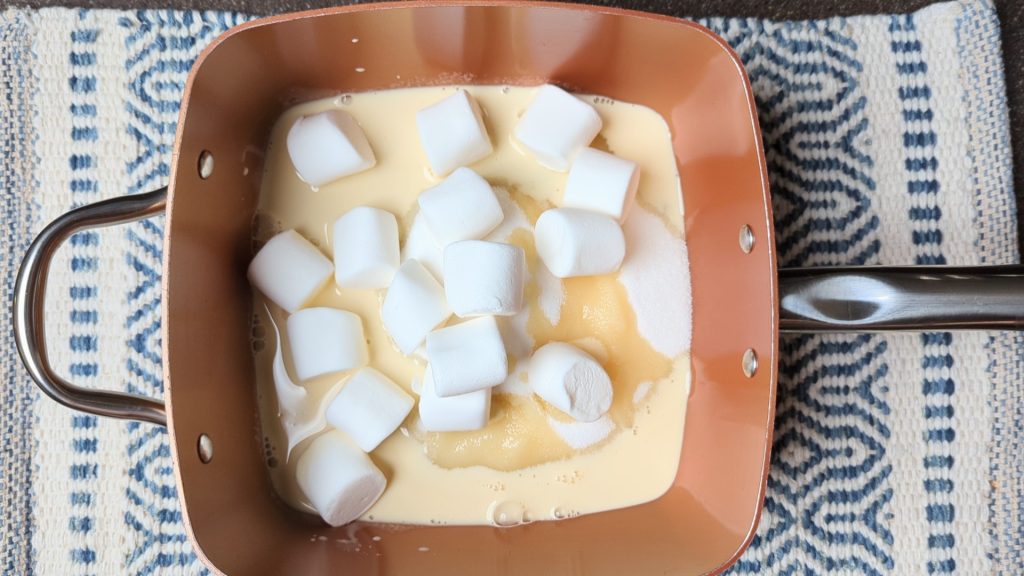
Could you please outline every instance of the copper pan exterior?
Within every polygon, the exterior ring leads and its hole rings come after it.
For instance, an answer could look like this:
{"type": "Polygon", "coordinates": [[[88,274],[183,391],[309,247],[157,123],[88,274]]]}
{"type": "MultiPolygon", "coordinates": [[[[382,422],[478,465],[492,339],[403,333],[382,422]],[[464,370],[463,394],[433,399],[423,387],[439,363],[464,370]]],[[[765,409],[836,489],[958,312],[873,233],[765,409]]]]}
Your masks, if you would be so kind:
{"type": "Polygon", "coordinates": [[[185,91],[174,154],[165,253],[164,329],[166,402],[182,507],[194,547],[210,567],[225,574],[476,574],[699,574],[719,572],[738,557],[752,538],[763,500],[774,416],[778,318],[772,225],[764,158],[750,86],[737,57],[723,41],[698,25],[675,19],[606,8],[554,4],[418,3],[354,6],[266,18],[233,29],[214,42],[196,62],[185,91]],[[265,470],[249,339],[251,308],[245,270],[252,253],[251,226],[260,185],[262,156],[273,121],[291,104],[323,96],[396,87],[460,83],[533,85],[544,82],[646,105],[662,115],[671,128],[684,198],[693,283],[693,382],[679,473],[669,492],[650,504],[556,522],[539,522],[518,528],[396,526],[359,523],[331,530],[314,517],[293,512],[276,499],[265,470]],[[216,166],[210,179],[201,179],[196,166],[203,150],[213,153],[216,166]],[[213,439],[213,459],[204,465],[196,449],[201,433],[213,439]],[[748,349],[756,351],[759,369],[748,378],[740,360],[748,349]],[[737,239],[743,224],[750,227],[756,242],[748,254],[737,239]]]}

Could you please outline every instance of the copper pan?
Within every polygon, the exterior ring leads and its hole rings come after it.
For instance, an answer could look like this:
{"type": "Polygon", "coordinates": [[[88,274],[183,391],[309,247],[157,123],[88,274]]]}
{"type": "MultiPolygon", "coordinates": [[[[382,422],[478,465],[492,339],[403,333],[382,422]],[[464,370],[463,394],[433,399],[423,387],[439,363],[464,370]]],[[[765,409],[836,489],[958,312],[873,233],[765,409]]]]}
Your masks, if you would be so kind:
{"type": "MultiPolygon", "coordinates": [[[[704,574],[721,572],[739,557],[754,535],[764,495],[773,427],[780,311],[767,174],[751,88],[738,57],[722,39],[692,22],[637,12],[590,6],[518,2],[414,2],[333,8],[256,20],[228,31],[206,48],[191,71],[181,108],[169,187],[80,208],[59,218],[40,234],[27,254],[18,282],[14,308],[18,349],[33,378],[53,399],[78,410],[168,426],[184,519],[195,550],[211,569],[228,574],[546,574],[704,574]],[[649,504],[556,522],[539,522],[516,528],[399,526],[359,522],[331,530],[314,517],[292,511],[276,499],[264,467],[249,338],[251,307],[245,269],[252,255],[251,230],[262,170],[240,168],[246,150],[264,150],[273,121],[294,103],[341,93],[451,83],[536,85],[545,82],[649,106],[668,122],[682,186],[693,282],[693,383],[678,474],[667,494],[649,504]],[[164,401],[83,389],[58,377],[48,364],[43,333],[43,297],[50,258],[58,245],[76,230],[142,218],[165,210],[167,214],[164,269],[164,401]]],[[[997,290],[964,271],[877,271],[787,272],[786,321],[797,329],[911,328],[949,315],[928,307],[931,275],[944,275],[980,296],[977,305],[947,327],[985,327],[1021,324],[1020,306],[1000,305],[1018,270],[995,270],[997,290]],[[850,281],[882,299],[850,306],[850,281]]]]}

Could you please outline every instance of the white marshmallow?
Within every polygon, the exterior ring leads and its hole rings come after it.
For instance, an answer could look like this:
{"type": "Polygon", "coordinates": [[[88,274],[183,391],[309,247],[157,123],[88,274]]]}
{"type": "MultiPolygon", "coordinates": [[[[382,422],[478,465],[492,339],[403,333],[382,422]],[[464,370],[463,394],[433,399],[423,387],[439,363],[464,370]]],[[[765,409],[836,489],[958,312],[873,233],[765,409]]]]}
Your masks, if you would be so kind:
{"type": "Polygon", "coordinates": [[[445,293],[450,306],[458,317],[489,315],[509,316],[517,314],[523,307],[523,296],[526,272],[525,253],[522,248],[510,244],[473,240],[452,243],[445,249],[444,258],[445,293]]]}
{"type": "Polygon", "coordinates": [[[445,297],[444,289],[423,265],[414,259],[404,262],[396,273],[383,301],[381,316],[384,326],[399,349],[406,355],[413,354],[427,336],[430,331],[447,320],[452,313],[445,297]]]}
{"type": "Polygon", "coordinates": [[[535,245],[538,254],[550,272],[560,278],[597,275],[613,272],[620,267],[625,253],[624,235],[618,223],[610,217],[593,212],[571,208],[560,208],[544,211],[535,224],[535,245]]]}
{"type": "Polygon", "coordinates": [[[324,307],[315,307],[298,311],[288,317],[287,324],[289,346],[296,375],[300,381],[305,381],[320,375],[352,369],[366,365],[368,361],[368,353],[361,320],[356,314],[348,311],[324,307]]]}
{"type": "Polygon", "coordinates": [[[601,365],[589,355],[574,346],[560,342],[550,342],[535,351],[530,361],[529,382],[535,393],[550,404],[581,422],[593,422],[607,412],[611,405],[613,393],[610,379],[601,365]]]}
{"type": "Polygon", "coordinates": [[[420,193],[418,200],[420,211],[437,243],[442,248],[453,242],[482,238],[497,227],[503,221],[503,213],[499,202],[493,190],[486,180],[469,168],[459,168],[441,183],[420,193]]]}
{"type": "Polygon", "coordinates": [[[416,119],[421,144],[434,174],[442,178],[456,168],[470,164],[491,154],[492,146],[482,119],[481,110],[473,98],[464,89],[458,91],[433,105],[417,112],[416,119]]]}
{"type": "Polygon", "coordinates": [[[417,259],[438,281],[443,283],[443,249],[438,245],[428,227],[425,219],[421,213],[416,215],[410,228],[403,246],[401,256],[403,263],[411,259],[417,259]]]}
{"type": "Polygon", "coordinates": [[[328,423],[346,433],[364,452],[370,452],[397,429],[411,410],[415,400],[386,376],[372,368],[363,368],[354,373],[328,406],[325,417],[328,423]]]}
{"type": "Polygon", "coordinates": [[[492,387],[503,382],[507,376],[508,366],[507,357],[502,338],[494,316],[486,316],[443,328],[430,333],[427,337],[427,358],[432,368],[433,380],[437,395],[445,398],[492,387]]]}
{"type": "Polygon", "coordinates": [[[397,221],[394,215],[386,211],[368,206],[360,206],[350,210],[336,221],[333,226],[333,239],[335,274],[336,283],[341,287],[361,289],[385,288],[389,285],[399,265],[399,241],[397,221]]]}
{"type": "Polygon", "coordinates": [[[520,119],[514,131],[515,138],[536,157],[539,163],[550,169],[563,172],[567,171],[579,151],[589,145],[602,128],[601,118],[593,107],[571,94],[553,85],[544,85],[539,88],[535,97],[520,119]]]}
{"type": "Polygon", "coordinates": [[[304,305],[325,286],[333,271],[333,264],[315,246],[293,230],[287,230],[276,235],[263,246],[250,263],[247,274],[250,283],[271,301],[290,313],[294,312],[304,305]]]}
{"type": "Polygon", "coordinates": [[[290,129],[287,138],[287,149],[292,162],[301,179],[313,186],[320,186],[345,176],[366,170],[374,166],[376,159],[363,131],[352,116],[342,110],[329,110],[315,115],[298,118],[290,129]]]}
{"type": "Polygon", "coordinates": [[[639,180],[639,169],[635,162],[592,148],[584,148],[576,157],[569,172],[561,205],[565,207],[585,209],[605,214],[620,222],[624,221],[635,197],[639,180]]]}
{"type": "Polygon", "coordinates": [[[348,443],[340,432],[331,430],[317,437],[302,454],[297,461],[296,476],[299,487],[323,519],[332,526],[341,526],[357,519],[371,507],[382,495],[387,483],[386,478],[365,453],[348,443]]]}
{"type": "Polygon", "coordinates": [[[486,388],[472,392],[448,397],[441,397],[436,394],[431,368],[429,364],[424,374],[420,392],[419,414],[423,430],[430,432],[445,432],[478,430],[486,426],[489,419],[492,389],[486,388]]]}

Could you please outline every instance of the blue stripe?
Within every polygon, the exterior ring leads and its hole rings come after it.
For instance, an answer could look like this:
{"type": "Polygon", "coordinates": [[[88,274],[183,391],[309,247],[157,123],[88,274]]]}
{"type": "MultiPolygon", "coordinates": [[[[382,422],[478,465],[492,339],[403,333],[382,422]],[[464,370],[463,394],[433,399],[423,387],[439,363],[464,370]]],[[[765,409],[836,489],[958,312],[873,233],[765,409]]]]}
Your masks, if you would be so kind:
{"type": "Polygon", "coordinates": [[[82,246],[95,246],[99,244],[99,236],[97,232],[93,231],[86,231],[82,232],[79,232],[72,235],[69,241],[70,245],[75,247],[82,246]]]}
{"type": "Polygon", "coordinates": [[[96,552],[90,548],[78,548],[71,550],[71,560],[76,564],[93,564],[96,560],[96,552]]]}
{"type": "Polygon", "coordinates": [[[930,179],[931,180],[912,180],[908,182],[908,192],[912,194],[935,193],[939,192],[940,186],[938,181],[930,179]]]}
{"type": "Polygon", "coordinates": [[[944,493],[946,494],[953,492],[953,484],[952,480],[941,478],[932,478],[924,480],[924,487],[927,493],[937,494],[944,493]]]}
{"type": "Polygon", "coordinates": [[[942,428],[938,429],[930,429],[925,432],[925,438],[927,442],[948,443],[954,442],[955,437],[955,431],[951,428],[942,428]]]}
{"type": "Polygon", "coordinates": [[[927,379],[923,382],[922,391],[923,395],[952,395],[955,391],[955,384],[953,380],[949,378],[941,378],[939,379],[931,380],[927,379]]]}
{"type": "Polygon", "coordinates": [[[73,127],[71,134],[72,141],[85,142],[93,142],[98,140],[98,130],[94,127],[73,127]]]}
{"type": "Polygon", "coordinates": [[[73,76],[69,78],[69,86],[73,92],[84,94],[90,94],[96,92],[97,82],[96,76],[73,76]]]}
{"type": "Polygon", "coordinates": [[[70,349],[75,352],[92,352],[97,350],[97,340],[95,336],[89,335],[72,335],[69,340],[70,349]]]}
{"type": "Polygon", "coordinates": [[[952,523],[954,520],[954,506],[951,504],[930,504],[926,506],[926,513],[928,522],[937,523],[952,523]]]}
{"type": "Polygon", "coordinates": [[[928,147],[935,146],[937,142],[937,134],[932,131],[916,132],[918,131],[910,132],[908,131],[903,134],[903,144],[905,148],[920,147],[928,147]]]}
{"type": "Polygon", "coordinates": [[[72,42],[77,43],[91,44],[95,43],[101,30],[94,28],[90,29],[80,29],[72,31],[71,36],[72,42]]]}
{"type": "Polygon", "coordinates": [[[89,533],[93,527],[93,521],[91,517],[85,516],[72,516],[69,520],[69,528],[72,532],[83,533],[89,533]]]}
{"type": "MultiPolygon", "coordinates": [[[[913,207],[909,209],[909,218],[913,221],[931,220],[938,221],[942,216],[941,209],[937,206],[930,206],[926,207],[913,207]]],[[[912,169],[908,167],[908,170],[917,170],[917,168],[912,169]]]]}
{"type": "Polygon", "coordinates": [[[77,178],[70,181],[70,188],[72,192],[96,192],[98,188],[96,180],[91,179],[77,178]]]}
{"type": "Polygon", "coordinates": [[[81,67],[93,66],[96,62],[96,52],[71,52],[69,55],[69,61],[72,66],[81,67]]]}
{"type": "Polygon", "coordinates": [[[953,456],[949,455],[944,456],[938,455],[933,455],[924,457],[924,465],[926,469],[952,469],[954,461],[953,456]]]}
{"type": "Polygon", "coordinates": [[[96,324],[98,321],[98,314],[96,310],[88,310],[72,309],[70,313],[70,321],[75,324],[96,324]]]}
{"type": "MultiPolygon", "coordinates": [[[[81,119],[71,126],[69,137],[76,145],[74,154],[69,155],[68,163],[75,176],[68,184],[73,195],[94,193],[98,191],[96,144],[101,134],[91,119],[97,116],[96,92],[99,86],[99,77],[96,72],[99,55],[92,46],[100,33],[98,28],[84,26],[90,19],[87,11],[80,11],[79,28],[71,32],[72,48],[68,56],[73,72],[68,80],[71,93],[70,116],[81,119]]],[[[70,479],[76,489],[72,497],[72,504],[89,509],[96,483],[100,480],[100,470],[96,455],[101,448],[95,418],[72,415],[71,448],[76,455],[76,462],[70,468],[70,479]]],[[[95,282],[100,268],[95,252],[100,243],[98,234],[92,230],[72,236],[70,266],[73,278],[71,289],[73,303],[99,298],[95,282]]],[[[95,333],[78,330],[69,340],[69,347],[77,360],[69,365],[69,373],[76,378],[94,378],[99,372],[98,338],[95,333]]],[[[96,562],[96,552],[87,545],[86,536],[93,528],[93,516],[80,513],[69,518],[70,532],[79,536],[70,543],[79,547],[71,549],[72,561],[77,564],[90,565],[96,562]]],[[[71,310],[71,322],[80,325],[93,325],[99,323],[98,309],[76,307],[71,310]]],[[[73,205],[82,205],[93,199],[74,197],[73,205]]]]}
{"type": "Polygon", "coordinates": [[[95,272],[98,268],[98,259],[94,257],[81,257],[77,256],[71,258],[70,263],[71,270],[74,272],[95,272]]]}
{"type": "Polygon", "coordinates": [[[952,418],[954,411],[952,406],[948,405],[942,406],[925,406],[925,419],[948,418],[952,418]]]}
{"type": "Polygon", "coordinates": [[[97,416],[81,414],[76,414],[72,416],[71,423],[73,429],[94,429],[98,424],[97,416]]]}
{"type": "Polygon", "coordinates": [[[78,362],[70,364],[70,375],[78,377],[90,377],[98,375],[98,364],[94,362],[78,362]]]}
{"type": "Polygon", "coordinates": [[[98,439],[96,438],[77,438],[73,440],[72,445],[73,451],[77,453],[97,453],[98,439]]]}
{"type": "Polygon", "coordinates": [[[72,171],[86,170],[93,167],[94,157],[91,155],[76,154],[69,157],[69,165],[72,171]]]}
{"type": "Polygon", "coordinates": [[[97,116],[97,107],[93,104],[84,104],[74,103],[70,105],[70,111],[73,116],[81,118],[92,118],[97,116]]]}
{"type": "Polygon", "coordinates": [[[85,480],[98,478],[98,465],[94,463],[84,463],[82,464],[73,464],[70,468],[70,475],[73,480],[85,480]]]}
{"type": "Polygon", "coordinates": [[[73,300],[81,300],[94,299],[96,296],[97,290],[95,286],[81,285],[72,285],[69,289],[69,297],[73,300]]]}
{"type": "Polygon", "coordinates": [[[92,504],[92,495],[90,492],[78,491],[74,491],[70,493],[70,504],[74,507],[90,507],[92,504]]]}
{"type": "Polygon", "coordinates": [[[954,559],[946,559],[939,561],[929,561],[927,564],[927,569],[930,574],[946,574],[956,572],[956,563],[954,559]]]}

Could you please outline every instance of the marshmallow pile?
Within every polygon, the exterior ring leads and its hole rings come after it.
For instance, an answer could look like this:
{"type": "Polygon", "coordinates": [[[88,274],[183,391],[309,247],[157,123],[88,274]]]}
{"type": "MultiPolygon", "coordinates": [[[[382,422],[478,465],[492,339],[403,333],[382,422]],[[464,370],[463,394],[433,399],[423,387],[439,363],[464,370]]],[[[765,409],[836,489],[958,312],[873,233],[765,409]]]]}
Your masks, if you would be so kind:
{"type": "MultiPolygon", "coordinates": [[[[498,319],[522,313],[528,273],[524,248],[488,238],[507,217],[491,184],[469,166],[493,153],[480,106],[467,91],[460,90],[416,114],[416,123],[426,162],[440,182],[418,194],[419,214],[402,247],[395,215],[370,206],[358,206],[341,215],[332,226],[333,261],[294,229],[275,234],[259,251],[248,268],[249,283],[288,314],[286,338],[296,379],[301,385],[323,375],[345,373],[346,380],[326,406],[323,421],[331,429],[314,438],[297,462],[297,483],[324,520],[337,527],[363,515],[383,493],[387,480],[368,455],[402,425],[416,404],[414,397],[371,365],[361,318],[354,312],[311,304],[332,279],[340,289],[384,290],[379,319],[396,347],[405,355],[427,360],[422,379],[411,386],[419,394],[418,413],[421,428],[429,432],[471,431],[487,426],[493,389],[508,379],[509,361],[498,319]]],[[[601,118],[591,105],[555,86],[544,85],[524,113],[514,131],[515,142],[546,168],[568,173],[560,206],[541,213],[534,227],[535,250],[546,268],[559,279],[617,272],[625,255],[622,224],[635,197],[639,171],[635,163],[588,146],[602,129],[601,118]]],[[[611,380],[599,362],[578,347],[552,341],[536,349],[528,363],[530,389],[545,402],[580,422],[595,422],[609,411],[613,396],[611,380]]],[[[316,187],[375,166],[371,145],[354,117],[338,109],[297,119],[287,135],[287,149],[298,175],[316,187]]]]}
{"type": "MultiPolygon", "coordinates": [[[[338,286],[365,289],[387,286],[398,273],[399,255],[397,222],[392,214],[374,208],[358,207],[341,216],[334,224],[334,262],[321,253],[319,249],[293,229],[274,235],[259,251],[247,269],[250,283],[272,302],[288,313],[286,338],[296,379],[303,385],[323,375],[348,373],[342,387],[327,404],[319,426],[332,428],[314,439],[299,457],[296,468],[298,486],[327,523],[337,526],[353,521],[368,510],[384,491],[387,479],[367,455],[398,429],[413,407],[416,400],[386,376],[369,366],[369,355],[361,317],[350,311],[309,304],[333,277],[338,286]],[[353,240],[367,238],[374,240],[356,244],[353,240]]],[[[275,356],[275,381],[290,382],[280,352],[285,343],[280,341],[275,356]]],[[[302,395],[292,391],[287,398],[278,398],[283,417],[296,411],[287,403],[302,395]]],[[[315,433],[311,430],[304,430],[303,438],[315,433]]]]}

